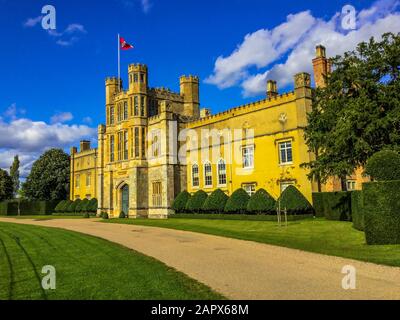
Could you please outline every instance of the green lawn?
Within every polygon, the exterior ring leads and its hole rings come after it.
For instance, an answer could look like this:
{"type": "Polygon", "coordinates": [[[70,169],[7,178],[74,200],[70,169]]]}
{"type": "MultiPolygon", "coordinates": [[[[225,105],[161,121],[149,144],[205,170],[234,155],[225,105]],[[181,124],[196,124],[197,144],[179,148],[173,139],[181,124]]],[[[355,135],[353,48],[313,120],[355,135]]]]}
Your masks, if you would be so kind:
{"type": "Polygon", "coordinates": [[[395,266],[400,266],[400,245],[370,246],[366,245],[364,233],[356,230],[352,228],[352,224],[348,222],[330,221],[321,218],[317,219],[309,219],[289,222],[288,227],[278,227],[276,222],[266,221],[224,220],[194,219],[183,219],[158,220],[150,220],[140,219],[136,220],[124,219],[111,219],[103,222],[110,223],[126,223],[131,224],[184,230],[240,239],[248,240],[324,254],[349,258],[381,264],[395,266]]]}
{"type": "Polygon", "coordinates": [[[113,243],[93,237],[69,231],[34,226],[0,223],[0,300],[19,299],[75,299],[79,300],[94,299],[120,299],[124,300],[141,299],[218,299],[224,298],[205,286],[170,268],[158,261],[113,243]],[[53,265],[56,269],[57,290],[47,291],[41,288],[42,275],[41,270],[44,265],[53,265]]]}

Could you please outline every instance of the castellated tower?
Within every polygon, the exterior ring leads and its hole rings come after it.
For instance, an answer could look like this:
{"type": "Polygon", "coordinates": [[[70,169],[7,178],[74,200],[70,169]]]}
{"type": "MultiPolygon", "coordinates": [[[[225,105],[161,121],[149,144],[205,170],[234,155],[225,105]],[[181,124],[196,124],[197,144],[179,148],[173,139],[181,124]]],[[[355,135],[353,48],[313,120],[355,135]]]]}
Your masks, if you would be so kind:
{"type": "Polygon", "coordinates": [[[199,89],[199,77],[190,75],[188,76],[180,76],[180,94],[184,100],[184,104],[183,115],[198,118],[200,117],[200,112],[199,89]]]}
{"type": "Polygon", "coordinates": [[[131,93],[147,95],[148,83],[148,69],[146,65],[142,64],[131,64],[128,69],[129,79],[129,92],[131,93]]]}

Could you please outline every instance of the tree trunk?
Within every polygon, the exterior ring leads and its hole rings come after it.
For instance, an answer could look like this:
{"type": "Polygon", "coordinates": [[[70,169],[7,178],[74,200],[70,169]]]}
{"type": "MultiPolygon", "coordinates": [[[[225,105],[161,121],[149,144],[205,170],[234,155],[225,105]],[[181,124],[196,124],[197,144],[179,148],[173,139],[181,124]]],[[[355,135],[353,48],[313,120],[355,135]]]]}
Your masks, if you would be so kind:
{"type": "Polygon", "coordinates": [[[346,176],[341,176],[340,181],[341,179],[341,187],[342,191],[348,191],[347,189],[346,176]]]}

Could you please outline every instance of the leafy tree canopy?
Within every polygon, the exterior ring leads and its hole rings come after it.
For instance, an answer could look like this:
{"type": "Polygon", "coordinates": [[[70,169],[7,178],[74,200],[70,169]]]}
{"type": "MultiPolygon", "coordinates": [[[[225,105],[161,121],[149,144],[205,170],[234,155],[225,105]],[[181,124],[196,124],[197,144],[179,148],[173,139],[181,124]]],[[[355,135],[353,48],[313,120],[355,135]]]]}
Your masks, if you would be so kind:
{"type": "Polygon", "coordinates": [[[59,200],[66,199],[68,194],[70,177],[70,160],[68,155],[61,149],[52,149],[45,152],[33,165],[30,173],[23,185],[23,190],[24,194],[28,199],[35,200],[59,200]]]}
{"type": "Polygon", "coordinates": [[[352,173],[357,167],[364,166],[368,158],[380,150],[389,148],[393,150],[400,150],[400,34],[386,33],[379,42],[372,37],[369,42],[360,43],[355,50],[336,57],[332,59],[333,71],[326,79],[327,87],[315,89],[313,99],[313,109],[308,118],[309,124],[305,131],[305,137],[310,150],[317,154],[316,160],[302,165],[311,169],[309,177],[319,179],[324,182],[331,176],[343,177],[352,173]]]}
{"type": "Polygon", "coordinates": [[[13,182],[7,171],[0,169],[0,202],[6,200],[11,199],[13,195],[13,182]]]}

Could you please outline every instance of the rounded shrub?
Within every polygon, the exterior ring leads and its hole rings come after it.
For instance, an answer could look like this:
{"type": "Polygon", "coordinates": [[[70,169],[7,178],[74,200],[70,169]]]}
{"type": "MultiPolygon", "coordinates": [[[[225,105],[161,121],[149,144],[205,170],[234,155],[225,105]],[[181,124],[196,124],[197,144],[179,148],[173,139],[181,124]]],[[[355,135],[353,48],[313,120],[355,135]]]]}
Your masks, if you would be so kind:
{"type": "Polygon", "coordinates": [[[63,200],[61,201],[57,204],[57,205],[54,210],[56,213],[60,213],[64,212],[65,208],[64,210],[66,204],[68,204],[68,201],[67,200],[63,200]]]}
{"type": "Polygon", "coordinates": [[[248,203],[247,208],[248,213],[253,214],[274,214],[276,211],[276,201],[267,191],[263,189],[259,189],[257,192],[252,195],[248,203]]]}
{"type": "Polygon", "coordinates": [[[207,193],[201,190],[199,190],[189,199],[186,206],[186,210],[189,212],[196,213],[200,213],[202,210],[204,203],[206,200],[208,196],[207,193]]]}
{"type": "Polygon", "coordinates": [[[369,175],[373,179],[377,181],[387,181],[400,180],[400,156],[397,152],[389,150],[383,150],[374,154],[367,162],[365,169],[365,173],[369,175]]]}
{"type": "Polygon", "coordinates": [[[68,211],[69,213],[73,213],[77,212],[76,209],[81,202],[83,200],[79,199],[77,199],[71,203],[68,207],[68,211]]]}
{"type": "Polygon", "coordinates": [[[92,198],[89,202],[87,206],[87,208],[88,212],[93,213],[97,213],[98,205],[98,200],[96,198],[92,198]]]}
{"type": "Polygon", "coordinates": [[[74,201],[70,200],[68,200],[68,201],[65,205],[64,209],[64,213],[66,213],[75,212],[72,209],[73,204],[74,206],[74,201]]]}
{"type": "Polygon", "coordinates": [[[245,214],[247,211],[247,207],[250,197],[246,191],[241,188],[233,192],[231,196],[226,203],[224,210],[225,212],[235,214],[245,214]]]}
{"type": "Polygon", "coordinates": [[[104,212],[101,214],[101,218],[106,220],[110,218],[109,217],[108,213],[104,212]]]}
{"type": "Polygon", "coordinates": [[[184,213],[188,202],[191,197],[190,192],[189,194],[186,190],[181,192],[180,192],[175,199],[172,205],[172,209],[176,212],[174,213],[184,213]]]}
{"type": "Polygon", "coordinates": [[[229,197],[220,189],[216,189],[215,191],[210,194],[206,200],[203,205],[203,211],[209,213],[223,213],[227,201],[228,201],[229,197]]]}
{"type": "Polygon", "coordinates": [[[83,215],[83,218],[90,218],[90,217],[89,213],[85,212],[83,215]]]}
{"type": "Polygon", "coordinates": [[[288,186],[285,190],[281,195],[276,204],[277,208],[280,203],[281,210],[287,210],[288,214],[312,214],[314,210],[312,206],[308,200],[304,196],[295,186],[288,186]]]}
{"type": "Polygon", "coordinates": [[[119,218],[122,219],[126,218],[126,216],[124,212],[122,210],[119,215],[119,218]]]}
{"type": "Polygon", "coordinates": [[[85,199],[82,200],[76,207],[76,212],[88,212],[88,208],[89,200],[85,198],[85,199]]]}

